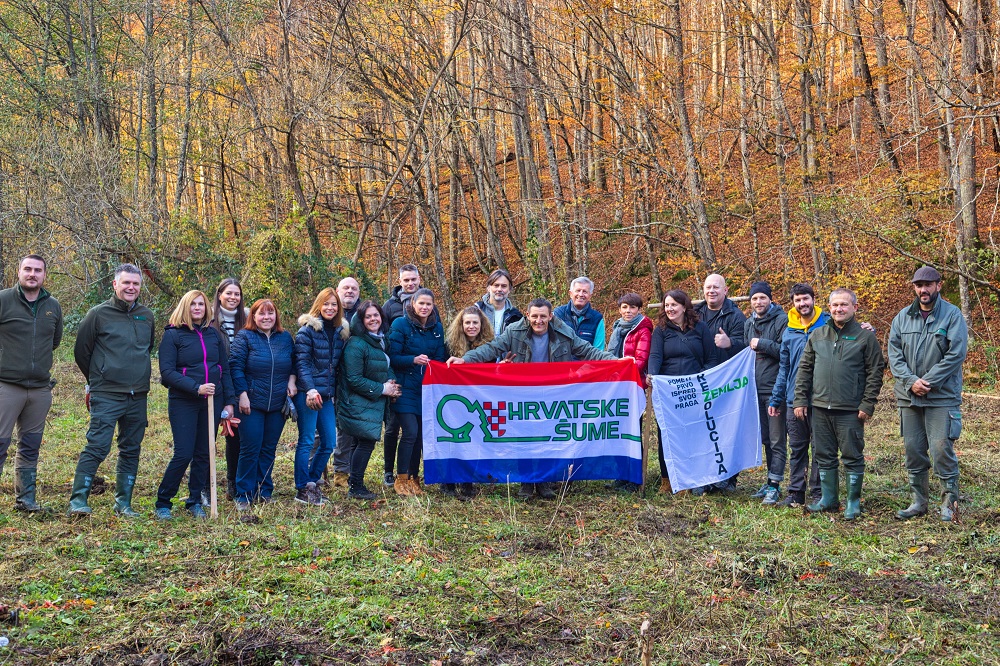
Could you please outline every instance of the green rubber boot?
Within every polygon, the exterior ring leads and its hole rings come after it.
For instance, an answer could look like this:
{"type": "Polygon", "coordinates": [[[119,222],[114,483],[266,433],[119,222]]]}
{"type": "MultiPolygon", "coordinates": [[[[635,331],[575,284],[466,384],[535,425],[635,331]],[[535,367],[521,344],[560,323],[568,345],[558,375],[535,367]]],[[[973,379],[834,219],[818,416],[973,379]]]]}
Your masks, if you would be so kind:
{"type": "Polygon", "coordinates": [[[31,513],[42,511],[42,507],[36,502],[36,489],[37,469],[33,468],[23,468],[15,470],[15,493],[16,497],[15,506],[15,510],[31,513]]]}
{"type": "Polygon", "coordinates": [[[822,495],[820,501],[815,504],[811,504],[806,507],[809,512],[836,512],[839,508],[839,469],[821,470],[819,472],[822,495]]]}
{"type": "Polygon", "coordinates": [[[81,473],[77,473],[74,478],[73,486],[69,506],[68,515],[72,517],[88,516],[93,512],[88,502],[93,476],[81,473]]]}
{"type": "Polygon", "coordinates": [[[901,510],[896,513],[896,519],[905,520],[925,515],[928,509],[929,482],[928,477],[928,471],[919,473],[911,473],[909,476],[909,481],[911,492],[911,504],[905,509],[901,510]]]}
{"type": "Polygon", "coordinates": [[[942,503],[940,509],[941,520],[945,522],[952,522],[958,510],[959,492],[959,486],[957,477],[952,479],[942,480],[942,503]]]}
{"type": "Polygon", "coordinates": [[[136,476],[134,475],[118,473],[116,477],[115,502],[114,511],[117,515],[130,518],[134,518],[141,517],[139,513],[133,510],[131,503],[136,476]]]}
{"type": "Polygon", "coordinates": [[[862,515],[860,503],[864,474],[862,473],[847,473],[847,501],[844,514],[845,521],[854,521],[862,515]]]}

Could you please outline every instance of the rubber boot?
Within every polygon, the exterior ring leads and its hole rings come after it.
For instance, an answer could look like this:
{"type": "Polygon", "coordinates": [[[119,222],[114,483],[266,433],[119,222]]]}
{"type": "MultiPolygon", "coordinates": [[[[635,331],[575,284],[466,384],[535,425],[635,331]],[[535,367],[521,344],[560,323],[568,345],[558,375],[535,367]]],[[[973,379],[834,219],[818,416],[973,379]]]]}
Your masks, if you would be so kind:
{"type": "Polygon", "coordinates": [[[896,519],[905,520],[925,515],[928,509],[928,500],[929,490],[928,471],[919,473],[911,473],[909,476],[909,481],[911,492],[911,504],[905,509],[901,510],[896,513],[896,519]]]}
{"type": "Polygon", "coordinates": [[[88,516],[93,512],[88,503],[89,496],[93,479],[92,475],[77,473],[74,478],[68,513],[69,516],[88,516]]]}
{"type": "Polygon", "coordinates": [[[957,477],[952,479],[942,480],[942,502],[940,510],[941,520],[945,522],[952,522],[957,514],[959,497],[959,486],[957,477]]]}
{"type": "Polygon", "coordinates": [[[543,482],[536,485],[538,495],[543,499],[556,499],[558,496],[557,489],[558,485],[554,482],[543,482]]]}
{"type": "Polygon", "coordinates": [[[118,515],[130,518],[134,518],[141,517],[139,513],[133,510],[131,503],[135,480],[135,475],[125,474],[120,473],[116,475],[115,499],[114,512],[118,515]]]}
{"type": "Polygon", "coordinates": [[[536,484],[528,483],[521,483],[519,489],[518,494],[518,498],[527,500],[533,497],[535,492],[535,488],[536,484]]]}
{"type": "Polygon", "coordinates": [[[20,469],[15,469],[15,493],[16,497],[15,506],[15,510],[31,513],[42,511],[42,507],[36,502],[36,488],[37,468],[22,468],[20,469]]]}
{"type": "Polygon", "coordinates": [[[396,477],[395,483],[393,487],[397,495],[404,496],[413,496],[412,490],[409,484],[409,476],[406,474],[398,474],[396,477]]]}
{"type": "Polygon", "coordinates": [[[451,497],[456,497],[457,493],[456,484],[452,483],[445,483],[441,485],[441,494],[451,497]]]}
{"type": "Polygon", "coordinates": [[[855,520],[861,516],[861,508],[860,503],[864,474],[862,473],[847,473],[847,501],[844,514],[845,520],[850,521],[855,520]]]}
{"type": "Polygon", "coordinates": [[[815,504],[811,504],[806,507],[809,512],[836,512],[839,508],[839,469],[819,470],[820,482],[822,494],[820,501],[815,504]]]}

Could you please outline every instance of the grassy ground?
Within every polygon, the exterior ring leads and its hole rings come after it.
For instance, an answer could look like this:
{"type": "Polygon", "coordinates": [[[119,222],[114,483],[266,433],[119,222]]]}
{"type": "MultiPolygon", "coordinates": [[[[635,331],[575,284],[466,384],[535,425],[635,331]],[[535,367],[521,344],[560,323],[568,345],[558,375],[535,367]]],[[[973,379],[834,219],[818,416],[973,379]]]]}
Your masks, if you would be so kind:
{"type": "MultiPolygon", "coordinates": [[[[597,483],[578,484],[562,502],[521,503],[497,486],[466,505],[431,492],[418,501],[389,496],[372,503],[353,503],[340,496],[322,510],[293,504],[291,428],[284,434],[275,475],[277,504],[263,507],[260,526],[238,524],[228,503],[220,520],[206,525],[182,516],[167,524],[114,517],[110,492],[92,498],[93,518],[74,522],[64,517],[70,481],[87,426],[79,379],[64,349],[56,372],[60,380],[42,452],[40,499],[58,512],[42,519],[13,512],[11,463],[0,484],[0,603],[19,613],[19,624],[0,616],[0,634],[10,637],[10,646],[0,649],[0,663],[126,664],[381,664],[641,664],[644,649],[653,664],[1000,664],[1000,590],[996,585],[1000,556],[997,420],[1000,402],[982,399],[968,403],[960,456],[966,500],[958,524],[942,524],[934,517],[899,524],[891,515],[907,503],[898,423],[886,402],[868,432],[868,469],[861,522],[766,508],[748,496],[764,478],[760,469],[742,475],[743,492],[731,497],[619,497],[597,483]]],[[[171,453],[165,391],[158,386],[153,394],[135,506],[149,516],[157,483],[171,453]]],[[[369,484],[381,489],[377,451],[369,484]]],[[[114,452],[101,471],[113,479],[114,452]]]]}

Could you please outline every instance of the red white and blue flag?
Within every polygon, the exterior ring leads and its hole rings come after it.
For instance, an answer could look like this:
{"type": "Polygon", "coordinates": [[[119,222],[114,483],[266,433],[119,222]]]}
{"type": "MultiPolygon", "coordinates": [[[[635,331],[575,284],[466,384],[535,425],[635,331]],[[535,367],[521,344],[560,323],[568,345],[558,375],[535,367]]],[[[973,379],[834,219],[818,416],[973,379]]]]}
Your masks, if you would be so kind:
{"type": "Polygon", "coordinates": [[[640,418],[646,405],[643,381],[633,360],[613,361],[511,364],[465,364],[450,366],[432,361],[425,372],[422,393],[425,482],[430,483],[495,483],[518,482],[532,483],[564,480],[619,479],[642,483],[642,446],[640,418]]]}

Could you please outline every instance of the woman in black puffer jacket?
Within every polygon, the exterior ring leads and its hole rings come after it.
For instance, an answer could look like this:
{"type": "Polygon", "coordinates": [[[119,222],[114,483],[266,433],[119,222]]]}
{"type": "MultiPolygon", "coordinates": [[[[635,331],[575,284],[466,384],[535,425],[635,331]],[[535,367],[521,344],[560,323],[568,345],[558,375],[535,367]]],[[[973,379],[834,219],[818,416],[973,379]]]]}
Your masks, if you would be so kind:
{"type": "Polygon", "coordinates": [[[250,503],[256,500],[269,502],[273,489],[272,474],[277,444],[284,426],[285,417],[282,411],[287,397],[297,394],[293,342],[290,334],[282,329],[276,307],[270,299],[259,299],[251,306],[246,327],[237,333],[231,349],[230,362],[233,381],[239,402],[239,410],[243,414],[241,426],[241,448],[237,471],[237,507],[242,521],[257,522],[250,510],[250,503]]]}
{"type": "Polygon", "coordinates": [[[334,401],[337,382],[337,368],[350,333],[342,318],[342,309],[337,291],[328,287],[319,292],[309,312],[299,317],[300,328],[296,336],[295,348],[298,394],[295,400],[298,413],[298,429],[299,435],[294,458],[294,475],[297,492],[295,500],[305,504],[322,505],[326,500],[316,486],[336,445],[336,415],[334,401]],[[313,448],[317,427],[319,431],[320,441],[314,453],[313,448]]]}
{"type": "Polygon", "coordinates": [[[235,396],[229,368],[226,344],[219,332],[208,324],[211,318],[211,311],[204,293],[193,289],[183,296],[171,316],[159,347],[159,366],[162,384],[168,388],[168,415],[173,436],[174,453],[158,488],[155,515],[160,520],[170,520],[172,500],[176,495],[185,472],[190,464],[189,496],[185,501],[186,508],[196,518],[203,519],[207,516],[201,505],[201,495],[208,479],[209,461],[208,410],[207,395],[219,396],[214,406],[216,425],[224,409],[232,416],[235,396]]]}

